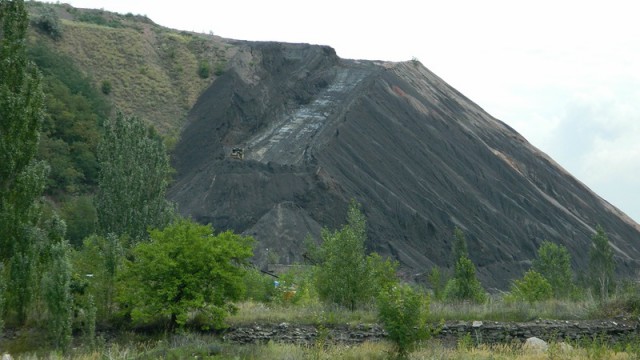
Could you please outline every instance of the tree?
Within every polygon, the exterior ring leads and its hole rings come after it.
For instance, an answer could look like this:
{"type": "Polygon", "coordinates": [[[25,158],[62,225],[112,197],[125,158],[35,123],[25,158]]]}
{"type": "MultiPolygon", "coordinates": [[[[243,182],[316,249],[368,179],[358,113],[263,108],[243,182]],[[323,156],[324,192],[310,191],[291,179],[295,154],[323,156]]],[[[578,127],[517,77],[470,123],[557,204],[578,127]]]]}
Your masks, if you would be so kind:
{"type": "Polygon", "coordinates": [[[514,280],[511,287],[510,297],[516,300],[522,300],[531,303],[550,299],[553,295],[552,285],[549,282],[543,275],[533,270],[530,270],[524,275],[522,280],[514,280]]]}
{"type": "Polygon", "coordinates": [[[541,245],[538,250],[537,258],[533,261],[532,270],[541,275],[548,281],[553,291],[554,298],[565,298],[569,296],[572,290],[572,280],[573,276],[571,268],[571,260],[570,255],[566,247],[545,240],[541,245]]]}
{"type": "Polygon", "coordinates": [[[42,287],[49,317],[47,324],[49,334],[55,347],[62,349],[67,349],[71,341],[72,329],[72,304],[73,302],[70,289],[72,268],[69,256],[69,245],[65,240],[51,245],[50,253],[52,258],[51,265],[45,274],[42,281],[42,287]]]}
{"type": "Polygon", "coordinates": [[[3,334],[4,324],[3,315],[5,311],[5,298],[6,290],[5,281],[4,266],[2,262],[0,262],[0,336],[1,338],[3,334]]]}
{"type": "Polygon", "coordinates": [[[170,171],[169,160],[161,138],[149,131],[140,120],[134,117],[126,117],[119,111],[114,119],[108,119],[104,125],[104,137],[98,148],[98,157],[101,168],[96,203],[99,226],[102,234],[114,233],[118,235],[127,235],[134,240],[139,240],[147,237],[147,227],[161,228],[169,222],[173,213],[173,208],[165,198],[170,171]]]}
{"type": "Polygon", "coordinates": [[[47,171],[47,164],[33,160],[38,148],[39,135],[43,114],[43,94],[41,86],[41,75],[35,66],[27,60],[25,39],[28,22],[28,17],[23,1],[0,0],[0,72],[0,228],[3,232],[0,236],[0,261],[5,263],[8,280],[7,307],[15,312],[18,323],[25,323],[27,311],[35,292],[35,272],[37,264],[35,242],[39,235],[36,225],[40,214],[38,201],[44,189],[47,171]]]}
{"type": "Polygon", "coordinates": [[[366,220],[357,203],[353,200],[349,206],[347,224],[340,229],[332,232],[326,229],[322,231],[323,242],[314,257],[319,259],[316,281],[318,293],[322,300],[344,306],[352,310],[358,305],[374,299],[377,291],[394,283],[396,265],[389,260],[384,261],[377,254],[367,257],[365,253],[366,229],[366,220]]]}
{"type": "Polygon", "coordinates": [[[438,266],[433,266],[430,271],[428,275],[428,280],[432,287],[433,291],[433,295],[436,300],[442,300],[445,284],[445,280],[441,271],[438,266]]]}
{"type": "Polygon", "coordinates": [[[483,303],[486,299],[486,294],[479,281],[476,276],[475,267],[472,261],[468,258],[464,256],[456,262],[455,272],[453,278],[448,281],[444,291],[444,298],[449,300],[462,301],[470,301],[478,303],[483,303]]]}
{"type": "Polygon", "coordinates": [[[406,359],[408,355],[415,347],[418,342],[427,339],[433,334],[434,330],[429,327],[427,323],[429,312],[429,298],[417,292],[408,285],[398,285],[381,292],[378,298],[378,318],[387,333],[387,338],[391,340],[394,344],[397,358],[406,359]]]}
{"type": "Polygon", "coordinates": [[[469,257],[466,241],[464,234],[460,228],[456,227],[454,230],[454,239],[452,251],[452,259],[455,267],[453,277],[448,280],[444,290],[443,297],[449,300],[483,302],[486,298],[485,292],[476,276],[475,266],[469,257]]]}
{"type": "Polygon", "coordinates": [[[463,231],[459,227],[455,227],[454,232],[454,239],[453,243],[451,259],[454,266],[463,257],[469,258],[469,255],[466,240],[463,231]]]}
{"type": "Polygon", "coordinates": [[[323,228],[322,235],[321,253],[322,261],[317,278],[318,293],[323,300],[335,303],[353,309],[363,300],[367,291],[367,273],[365,249],[366,231],[366,221],[357,204],[352,201],[348,211],[348,222],[342,229],[332,232],[323,228]]]}
{"type": "Polygon", "coordinates": [[[215,327],[221,327],[226,314],[235,310],[230,302],[240,299],[244,290],[242,278],[245,272],[242,266],[252,255],[252,238],[239,236],[229,231],[213,236],[211,226],[197,224],[189,220],[181,219],[161,230],[156,229],[150,230],[150,242],[139,242],[132,250],[133,260],[128,262],[118,278],[122,286],[119,293],[119,298],[122,304],[128,306],[134,321],[148,321],[161,316],[168,318],[168,326],[170,330],[186,324],[190,312],[198,311],[208,317],[215,327]]]}
{"type": "Polygon", "coordinates": [[[603,227],[600,225],[596,225],[596,232],[592,238],[592,246],[589,255],[589,269],[590,279],[592,283],[592,288],[597,295],[598,293],[603,301],[607,298],[610,288],[613,283],[613,276],[615,265],[613,257],[613,251],[603,227]]]}
{"type": "Polygon", "coordinates": [[[84,239],[96,232],[97,218],[97,212],[91,196],[70,197],[61,207],[61,213],[67,225],[67,237],[71,244],[77,248],[81,247],[84,239]]]}
{"type": "Polygon", "coordinates": [[[95,306],[98,317],[103,319],[107,319],[112,315],[116,288],[116,280],[123,261],[124,251],[122,244],[127,239],[121,239],[116,235],[111,233],[105,236],[92,235],[84,239],[83,246],[74,254],[73,261],[73,267],[78,279],[85,279],[88,273],[90,281],[84,282],[86,290],[77,296],[84,295],[78,302],[82,306],[86,306],[89,311],[91,306],[95,306]],[[89,300],[90,295],[94,297],[93,305],[89,300]]]}

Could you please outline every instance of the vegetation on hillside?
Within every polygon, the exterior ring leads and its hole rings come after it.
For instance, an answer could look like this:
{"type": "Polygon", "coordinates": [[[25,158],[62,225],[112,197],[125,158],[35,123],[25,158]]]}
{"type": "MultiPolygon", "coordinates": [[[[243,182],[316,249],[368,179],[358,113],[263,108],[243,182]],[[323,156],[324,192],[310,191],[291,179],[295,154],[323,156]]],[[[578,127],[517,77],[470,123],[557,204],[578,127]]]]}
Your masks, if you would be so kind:
{"type": "Polygon", "coordinates": [[[84,74],[91,74],[91,85],[102,92],[125,113],[138,115],[146,124],[152,125],[162,134],[175,136],[186,118],[187,113],[203,90],[218,76],[222,74],[228,60],[234,53],[234,48],[219,38],[209,35],[167,29],[155,24],[144,16],[129,14],[116,14],[101,10],[77,9],[64,4],[48,4],[29,1],[28,6],[34,30],[30,37],[30,44],[45,46],[66,59],[84,74]],[[55,28],[55,36],[51,36],[50,28],[55,28]]]}

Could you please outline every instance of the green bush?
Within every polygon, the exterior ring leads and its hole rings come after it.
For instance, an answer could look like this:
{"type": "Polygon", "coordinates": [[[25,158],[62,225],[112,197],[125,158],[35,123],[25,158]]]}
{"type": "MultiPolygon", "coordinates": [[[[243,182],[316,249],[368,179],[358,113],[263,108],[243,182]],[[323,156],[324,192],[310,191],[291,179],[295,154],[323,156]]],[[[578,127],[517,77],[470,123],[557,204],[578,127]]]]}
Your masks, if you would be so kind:
{"type": "Polygon", "coordinates": [[[208,61],[204,60],[203,60],[199,62],[198,70],[198,74],[200,78],[205,79],[209,78],[209,77],[211,73],[211,67],[208,61]]]}
{"type": "Polygon", "coordinates": [[[471,260],[464,256],[457,261],[455,270],[454,277],[447,282],[443,295],[444,299],[452,301],[469,301],[477,303],[482,303],[486,301],[487,297],[486,293],[476,276],[475,267],[471,260]]]}
{"type": "Polygon", "coordinates": [[[46,7],[40,15],[33,22],[36,28],[46,34],[50,37],[55,40],[62,38],[62,27],[61,27],[58,15],[52,7],[46,7]]]}
{"type": "Polygon", "coordinates": [[[274,284],[274,277],[265,274],[254,268],[249,268],[242,279],[247,290],[244,296],[244,300],[252,300],[265,303],[272,300],[276,292],[274,284]]]}
{"type": "Polygon", "coordinates": [[[574,286],[572,281],[573,275],[571,268],[571,260],[570,255],[566,247],[548,241],[544,241],[539,248],[537,252],[537,257],[533,262],[532,269],[547,279],[552,289],[554,298],[566,298],[570,296],[573,290],[574,286]]]}
{"type": "Polygon", "coordinates": [[[108,95],[110,94],[112,89],[112,85],[110,81],[108,80],[103,80],[101,84],[101,90],[103,94],[108,95]]]}
{"type": "Polygon", "coordinates": [[[214,73],[215,76],[219,76],[223,74],[225,70],[226,66],[226,62],[224,61],[220,61],[216,63],[214,73]]]}
{"type": "Polygon", "coordinates": [[[506,298],[506,300],[518,300],[525,301],[531,304],[535,302],[547,300],[553,297],[553,290],[551,285],[548,280],[539,273],[533,270],[528,270],[521,280],[514,280],[513,284],[512,284],[510,293],[506,298]]]}
{"type": "Polygon", "coordinates": [[[172,331],[185,325],[191,313],[199,313],[206,318],[209,326],[220,328],[224,326],[224,320],[228,313],[236,311],[231,301],[240,300],[245,290],[242,281],[245,271],[243,266],[252,255],[252,238],[239,236],[229,231],[213,236],[211,226],[201,225],[189,220],[181,219],[161,230],[156,229],[150,230],[150,241],[138,243],[132,250],[133,260],[128,262],[118,278],[120,286],[119,299],[122,304],[127,306],[134,321],[149,323],[163,318],[168,320],[168,329],[172,331]]]}
{"type": "Polygon", "coordinates": [[[276,301],[284,304],[307,305],[313,304],[319,302],[319,297],[315,287],[314,270],[313,268],[293,266],[290,270],[279,276],[278,283],[278,287],[275,289],[276,293],[274,299],[276,301]]]}
{"type": "Polygon", "coordinates": [[[393,342],[395,349],[397,358],[407,358],[408,354],[413,350],[420,341],[428,339],[432,335],[434,331],[428,326],[427,321],[429,313],[429,297],[421,294],[416,291],[408,285],[398,285],[381,292],[378,298],[378,318],[387,333],[387,338],[393,342]]]}

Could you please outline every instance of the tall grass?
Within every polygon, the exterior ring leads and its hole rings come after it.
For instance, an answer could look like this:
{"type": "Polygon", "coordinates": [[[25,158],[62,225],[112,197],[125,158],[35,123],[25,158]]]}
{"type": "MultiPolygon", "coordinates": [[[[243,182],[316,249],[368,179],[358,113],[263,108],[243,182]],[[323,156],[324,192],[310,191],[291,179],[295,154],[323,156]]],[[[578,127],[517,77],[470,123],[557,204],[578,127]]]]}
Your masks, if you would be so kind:
{"type": "MultiPolygon", "coordinates": [[[[374,343],[366,342],[356,345],[346,345],[325,343],[321,347],[313,344],[301,345],[269,342],[265,344],[240,345],[225,343],[210,335],[182,334],[142,343],[111,344],[100,349],[88,351],[77,349],[67,354],[52,353],[46,354],[26,354],[14,356],[15,359],[76,359],[81,360],[160,359],[266,359],[316,360],[325,359],[389,359],[392,355],[392,345],[384,341],[374,343]]],[[[431,340],[421,343],[418,349],[409,355],[409,359],[514,359],[525,360],[550,359],[640,359],[640,347],[627,345],[619,348],[613,348],[597,339],[580,344],[549,343],[549,349],[544,352],[526,349],[518,343],[493,345],[467,346],[455,346],[444,344],[438,340],[431,340]]]]}
{"type": "Polygon", "coordinates": [[[235,314],[228,317],[227,322],[232,325],[243,325],[255,323],[278,323],[282,322],[312,325],[317,325],[321,324],[326,325],[349,324],[372,323],[376,323],[376,312],[373,307],[354,310],[353,312],[341,307],[328,305],[317,302],[303,306],[298,306],[286,304],[268,304],[251,301],[238,304],[239,311],[235,314]]]}
{"type": "MultiPolygon", "coordinates": [[[[449,303],[435,301],[431,302],[429,319],[434,322],[451,320],[468,321],[479,320],[509,322],[525,322],[540,319],[571,320],[590,319],[597,313],[598,303],[589,300],[579,301],[551,300],[532,304],[519,302],[506,302],[500,299],[491,299],[483,304],[465,303],[449,303]]],[[[376,309],[372,306],[351,311],[340,307],[327,305],[317,302],[302,306],[275,303],[269,304],[251,301],[246,301],[238,305],[239,311],[227,319],[231,325],[242,325],[254,323],[276,323],[283,322],[313,325],[318,324],[332,325],[342,324],[375,323],[377,319],[376,309]]]]}
{"type": "Polygon", "coordinates": [[[435,320],[461,320],[465,321],[480,320],[510,322],[522,322],[531,321],[537,319],[550,319],[565,320],[588,319],[597,305],[594,301],[587,300],[581,301],[557,300],[550,300],[531,304],[524,302],[506,302],[498,298],[492,298],[483,304],[465,303],[456,303],[434,302],[431,304],[430,319],[435,320]]]}

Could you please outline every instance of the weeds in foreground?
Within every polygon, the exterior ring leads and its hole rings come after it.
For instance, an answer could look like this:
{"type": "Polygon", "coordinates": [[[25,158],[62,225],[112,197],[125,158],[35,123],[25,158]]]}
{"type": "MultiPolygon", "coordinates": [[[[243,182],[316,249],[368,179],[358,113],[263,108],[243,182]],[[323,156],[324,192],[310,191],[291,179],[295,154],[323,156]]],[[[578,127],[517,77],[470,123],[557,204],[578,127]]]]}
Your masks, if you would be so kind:
{"type": "MultiPolygon", "coordinates": [[[[587,301],[579,302],[552,300],[533,304],[525,303],[512,303],[492,298],[483,304],[463,303],[456,304],[433,301],[430,306],[429,315],[429,321],[437,323],[441,320],[450,320],[471,321],[476,320],[510,322],[524,322],[539,319],[552,319],[563,320],[588,319],[592,317],[595,312],[596,303],[587,301]]],[[[246,301],[238,305],[239,311],[227,319],[231,325],[239,325],[255,323],[278,323],[283,322],[313,325],[322,324],[326,325],[345,324],[376,323],[376,310],[374,306],[366,307],[352,311],[336,306],[329,306],[318,302],[302,306],[272,303],[268,304],[251,301],[246,301]]]]}
{"type": "Polygon", "coordinates": [[[336,306],[332,306],[319,303],[310,304],[302,307],[283,304],[268,304],[250,301],[239,303],[237,313],[232,315],[227,318],[228,323],[232,325],[243,325],[255,323],[279,323],[283,322],[310,325],[315,325],[362,324],[360,323],[370,324],[376,322],[376,312],[373,307],[360,309],[352,311],[336,306]]]}
{"type": "MultiPolygon", "coordinates": [[[[254,359],[258,360],[267,359],[315,360],[334,359],[388,359],[393,352],[393,344],[386,342],[367,342],[356,345],[342,345],[325,342],[321,348],[314,344],[302,345],[275,343],[241,345],[225,343],[210,335],[182,334],[159,340],[136,344],[111,344],[99,350],[85,351],[78,349],[64,355],[58,353],[42,354],[26,354],[15,356],[15,359],[64,359],[93,360],[104,359],[108,360],[131,359],[254,359]]],[[[549,359],[638,359],[638,353],[631,350],[635,343],[630,343],[617,349],[607,345],[596,338],[573,346],[562,343],[550,343],[547,352],[524,349],[520,343],[492,345],[480,345],[476,346],[464,341],[457,346],[448,346],[437,340],[431,340],[420,343],[415,352],[410,354],[409,359],[420,360],[425,359],[513,359],[526,360],[549,359]]]]}

